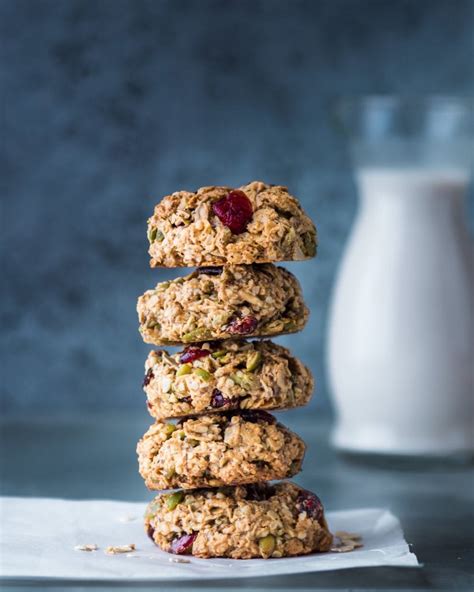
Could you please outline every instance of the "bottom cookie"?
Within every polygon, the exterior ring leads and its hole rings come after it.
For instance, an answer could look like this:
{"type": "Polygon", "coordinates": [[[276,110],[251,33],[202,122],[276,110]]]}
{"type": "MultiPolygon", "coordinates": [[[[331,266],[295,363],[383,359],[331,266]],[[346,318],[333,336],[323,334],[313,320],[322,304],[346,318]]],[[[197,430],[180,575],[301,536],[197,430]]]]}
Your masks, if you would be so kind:
{"type": "Polygon", "coordinates": [[[281,557],[328,551],[332,543],[332,536],[328,529],[322,504],[316,495],[289,482],[282,482],[275,485],[264,483],[213,489],[190,490],[158,495],[148,506],[145,516],[145,528],[149,537],[164,551],[177,554],[188,554],[203,558],[224,557],[239,559],[281,557]]]}

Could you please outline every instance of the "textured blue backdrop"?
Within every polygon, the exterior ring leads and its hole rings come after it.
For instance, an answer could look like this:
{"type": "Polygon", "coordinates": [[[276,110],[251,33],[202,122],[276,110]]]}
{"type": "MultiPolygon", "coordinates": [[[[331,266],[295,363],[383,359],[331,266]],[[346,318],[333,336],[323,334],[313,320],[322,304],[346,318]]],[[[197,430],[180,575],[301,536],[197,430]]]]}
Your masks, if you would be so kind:
{"type": "Polygon", "coordinates": [[[224,0],[90,1],[0,0],[2,102],[5,107],[1,135],[2,231],[0,235],[3,259],[1,352],[3,363],[1,391],[3,409],[10,412],[90,411],[111,408],[140,410],[144,407],[140,386],[144,358],[149,348],[139,340],[135,310],[136,296],[170,273],[148,270],[144,223],[158,197],[175,190],[210,184],[240,184],[255,178],[288,185],[318,224],[321,247],[317,261],[290,266],[300,277],[313,317],[303,334],[282,339],[314,369],[320,387],[313,405],[327,407],[328,396],[324,373],[324,337],[327,306],[336,268],[357,204],[343,142],[330,122],[333,97],[361,93],[473,93],[473,4],[468,0],[389,1],[343,0],[224,0]]]}

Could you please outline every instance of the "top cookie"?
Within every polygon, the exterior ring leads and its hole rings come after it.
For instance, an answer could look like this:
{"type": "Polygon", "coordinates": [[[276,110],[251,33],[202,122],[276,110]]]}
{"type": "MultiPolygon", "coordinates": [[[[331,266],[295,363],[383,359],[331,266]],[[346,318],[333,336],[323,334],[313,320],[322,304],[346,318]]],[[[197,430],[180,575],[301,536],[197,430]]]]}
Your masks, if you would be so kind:
{"type": "Polygon", "coordinates": [[[148,237],[150,244],[151,267],[220,266],[230,264],[270,263],[288,260],[302,260],[313,257],[316,253],[316,229],[295,198],[289,194],[286,187],[270,185],[256,181],[235,189],[228,187],[203,187],[194,192],[180,191],[165,197],[155,208],[154,214],[148,221],[148,237]]]}

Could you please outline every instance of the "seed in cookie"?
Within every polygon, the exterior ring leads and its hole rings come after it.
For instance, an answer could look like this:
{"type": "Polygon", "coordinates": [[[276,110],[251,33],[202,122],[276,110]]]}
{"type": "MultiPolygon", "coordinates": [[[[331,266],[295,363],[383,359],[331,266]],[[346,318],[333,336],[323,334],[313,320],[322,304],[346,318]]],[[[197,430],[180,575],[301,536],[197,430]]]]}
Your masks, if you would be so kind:
{"type": "Polygon", "coordinates": [[[255,336],[270,336],[299,331],[305,326],[308,316],[308,311],[303,301],[300,287],[295,277],[287,270],[268,264],[256,265],[226,266],[219,275],[194,272],[187,276],[159,284],[153,290],[149,290],[138,299],[137,309],[142,337],[145,342],[160,345],[194,344],[216,340],[228,339],[236,335],[255,336]]]}
{"type": "Polygon", "coordinates": [[[245,413],[232,412],[202,416],[180,420],[178,428],[170,432],[166,424],[158,422],[149,429],[137,446],[140,473],[149,489],[165,489],[212,487],[286,478],[294,475],[300,470],[306,446],[299,437],[266,413],[249,411],[245,413]]]}
{"type": "Polygon", "coordinates": [[[310,400],[314,384],[310,371],[285,348],[270,341],[247,341],[235,339],[217,343],[204,343],[199,346],[188,347],[176,354],[169,354],[161,349],[150,352],[145,364],[145,377],[144,388],[150,414],[157,419],[175,418],[223,411],[233,409],[261,409],[265,410],[293,408],[304,405],[310,400]],[[205,376],[199,375],[198,370],[206,372],[205,376]]]}
{"type": "Polygon", "coordinates": [[[316,516],[300,511],[297,501],[304,490],[289,481],[270,485],[266,483],[209,489],[188,490],[181,492],[184,500],[169,511],[166,495],[158,495],[150,504],[145,515],[145,530],[155,543],[165,551],[181,554],[185,553],[204,558],[223,557],[238,559],[282,557],[329,551],[332,544],[332,536],[328,529],[323,510],[316,516]]]}
{"type": "Polygon", "coordinates": [[[192,267],[234,265],[258,263],[271,263],[288,260],[303,260],[314,256],[316,252],[316,229],[295,198],[289,194],[287,188],[256,181],[239,188],[223,187],[204,187],[194,192],[180,191],[165,197],[155,208],[154,214],[148,221],[148,233],[150,261],[152,267],[192,267]]]}

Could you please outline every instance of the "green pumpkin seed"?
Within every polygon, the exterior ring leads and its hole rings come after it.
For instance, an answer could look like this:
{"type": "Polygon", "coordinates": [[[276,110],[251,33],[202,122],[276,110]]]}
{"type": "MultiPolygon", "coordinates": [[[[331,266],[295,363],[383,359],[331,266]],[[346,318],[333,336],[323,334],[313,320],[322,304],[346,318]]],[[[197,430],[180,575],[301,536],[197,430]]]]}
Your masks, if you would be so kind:
{"type": "Polygon", "coordinates": [[[270,557],[274,551],[276,546],[276,538],[270,534],[260,539],[259,539],[258,543],[260,551],[263,557],[270,557]]]}
{"type": "Polygon", "coordinates": [[[223,313],[216,316],[214,322],[213,321],[213,326],[218,327],[222,327],[227,324],[232,315],[233,314],[227,313],[223,313]]]}
{"type": "Polygon", "coordinates": [[[296,322],[292,320],[285,322],[283,328],[286,331],[295,331],[297,328],[296,322]]]}
{"type": "Polygon", "coordinates": [[[168,480],[172,479],[176,474],[176,472],[174,468],[170,468],[172,469],[168,469],[165,473],[165,478],[168,480]]]}
{"type": "Polygon", "coordinates": [[[148,519],[152,519],[156,514],[158,510],[158,506],[157,502],[154,501],[149,503],[145,511],[144,518],[148,519]]]}
{"type": "Polygon", "coordinates": [[[174,510],[177,506],[184,498],[184,494],[182,491],[178,491],[171,494],[167,495],[166,502],[167,507],[170,511],[174,510]]]}
{"type": "Polygon", "coordinates": [[[264,332],[272,333],[282,331],[284,327],[284,322],[281,320],[276,320],[266,324],[263,328],[264,332]]]}
{"type": "Polygon", "coordinates": [[[227,354],[227,351],[225,350],[219,350],[217,351],[212,353],[211,356],[215,359],[219,359],[223,357],[227,354]]]}
{"type": "Polygon", "coordinates": [[[195,447],[199,445],[200,441],[192,438],[189,439],[187,439],[187,442],[193,447],[195,447]]]}
{"type": "Polygon", "coordinates": [[[246,365],[246,369],[251,372],[255,371],[261,364],[262,360],[262,356],[260,352],[259,351],[255,351],[255,352],[250,353],[247,358],[246,365]]]}
{"type": "Polygon", "coordinates": [[[313,235],[309,233],[305,233],[303,237],[304,247],[304,251],[307,257],[314,257],[316,254],[317,248],[316,241],[316,237],[313,237],[313,235]]]}
{"type": "Polygon", "coordinates": [[[184,343],[188,343],[204,341],[211,336],[210,331],[205,328],[197,328],[183,335],[182,339],[184,343]]]}
{"type": "Polygon", "coordinates": [[[231,374],[230,377],[232,381],[240,386],[245,389],[249,389],[252,388],[254,379],[253,375],[247,373],[239,371],[239,372],[231,374]]]}
{"type": "Polygon", "coordinates": [[[208,280],[210,281],[203,282],[201,286],[201,289],[203,293],[208,295],[213,293],[214,289],[214,285],[212,281],[208,280]]]}
{"type": "Polygon", "coordinates": [[[207,371],[201,368],[195,368],[194,371],[195,374],[204,380],[208,381],[211,378],[211,374],[207,371]]]}
{"type": "Polygon", "coordinates": [[[174,424],[169,423],[165,425],[165,435],[169,438],[177,428],[176,427],[174,424]]]}
{"type": "Polygon", "coordinates": [[[300,470],[301,462],[296,460],[295,460],[291,462],[290,467],[288,472],[288,476],[292,476],[300,470]]]}
{"type": "Polygon", "coordinates": [[[155,292],[161,293],[162,292],[166,291],[166,290],[169,286],[171,282],[172,281],[166,281],[158,284],[155,288],[155,292]]]}
{"type": "Polygon", "coordinates": [[[192,367],[190,364],[184,363],[186,364],[182,364],[178,369],[176,373],[177,378],[178,377],[189,374],[192,372],[192,367]]]}
{"type": "Polygon", "coordinates": [[[148,229],[147,233],[147,237],[149,241],[150,245],[156,238],[157,232],[157,228],[155,227],[151,227],[151,225],[148,229]]]}
{"type": "Polygon", "coordinates": [[[283,240],[283,244],[285,247],[289,247],[292,243],[293,244],[296,238],[296,233],[293,227],[290,227],[290,228],[285,236],[283,240]]]}

